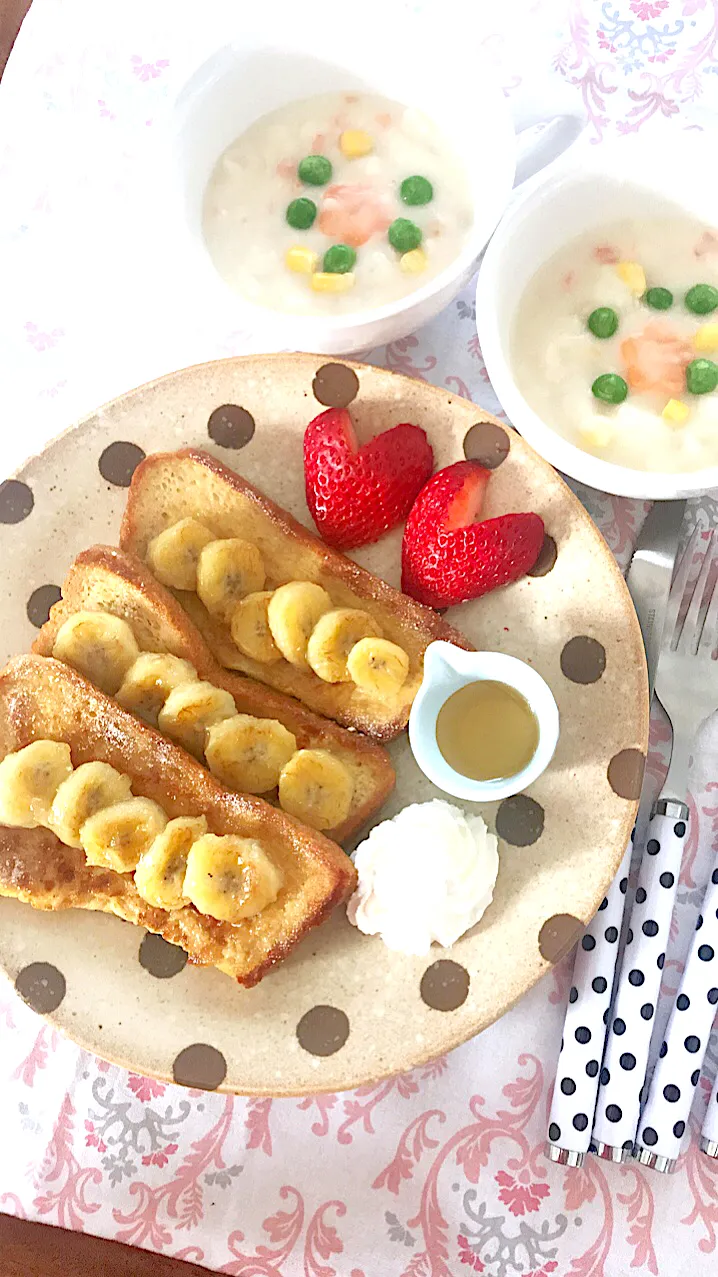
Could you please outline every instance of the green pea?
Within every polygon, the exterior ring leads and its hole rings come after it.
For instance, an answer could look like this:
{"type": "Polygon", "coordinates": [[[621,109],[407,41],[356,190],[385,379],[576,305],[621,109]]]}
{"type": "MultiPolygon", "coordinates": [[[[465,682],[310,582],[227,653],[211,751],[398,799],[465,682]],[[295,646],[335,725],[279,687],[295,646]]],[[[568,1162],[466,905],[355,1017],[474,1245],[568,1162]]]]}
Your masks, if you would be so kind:
{"type": "Polygon", "coordinates": [[[643,299],[650,308],[658,310],[667,310],[672,306],[674,299],[672,292],[666,288],[660,287],[652,287],[647,290],[643,299]]]}
{"type": "Polygon", "coordinates": [[[708,314],[718,308],[718,289],[712,285],[706,284],[697,284],[690,288],[685,296],[685,304],[688,310],[696,314],[708,314]]]}
{"type": "Polygon", "coordinates": [[[401,217],[395,219],[388,228],[388,238],[391,245],[396,251],[402,254],[419,247],[422,240],[422,231],[413,221],[401,217]]]}
{"type": "Polygon", "coordinates": [[[686,368],[686,387],[692,394],[703,394],[713,392],[718,385],[718,364],[711,360],[704,358],[698,358],[689,363],[686,368]]]}
{"type": "Polygon", "coordinates": [[[325,184],[331,179],[333,170],[330,160],[323,155],[307,155],[298,163],[298,175],[301,181],[311,185],[321,186],[325,184]]]}
{"type": "Polygon", "coordinates": [[[356,261],[356,251],[351,247],[344,244],[337,244],[330,247],[325,253],[323,259],[323,270],[327,273],[343,274],[351,271],[356,261]]]}
{"type": "Polygon", "coordinates": [[[598,399],[607,403],[616,405],[621,403],[626,399],[628,392],[628,386],[625,380],[617,374],[607,373],[596,378],[592,385],[592,393],[598,399]]]}
{"type": "Polygon", "coordinates": [[[421,175],[414,175],[403,179],[400,188],[400,197],[405,204],[412,206],[426,205],[433,199],[433,187],[430,181],[421,175]]]}
{"type": "Polygon", "coordinates": [[[607,339],[614,335],[617,330],[619,321],[615,310],[609,307],[600,307],[593,310],[586,321],[591,332],[598,338],[607,339]]]}
{"type": "Polygon", "coordinates": [[[303,197],[292,200],[286,210],[286,221],[294,229],[306,230],[311,227],[316,217],[317,211],[316,204],[311,199],[303,197]]]}

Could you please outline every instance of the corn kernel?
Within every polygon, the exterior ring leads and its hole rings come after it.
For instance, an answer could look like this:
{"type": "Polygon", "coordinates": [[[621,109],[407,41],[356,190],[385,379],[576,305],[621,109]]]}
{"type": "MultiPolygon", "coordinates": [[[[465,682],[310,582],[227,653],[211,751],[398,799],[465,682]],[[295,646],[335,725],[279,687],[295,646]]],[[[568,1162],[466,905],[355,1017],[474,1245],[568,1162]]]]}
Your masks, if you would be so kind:
{"type": "Polygon", "coordinates": [[[321,292],[338,294],[349,291],[354,286],[355,276],[351,271],[342,274],[325,272],[315,272],[311,277],[310,284],[313,290],[321,292]]]}
{"type": "Polygon", "coordinates": [[[339,145],[342,152],[347,158],[360,158],[371,153],[374,145],[371,136],[363,130],[355,129],[342,131],[339,140],[339,145]]]}
{"type": "Polygon", "coordinates": [[[599,420],[579,426],[579,433],[583,444],[590,448],[603,449],[611,442],[615,434],[615,428],[611,422],[607,421],[603,422],[599,420]]]}
{"type": "Polygon", "coordinates": [[[426,268],[427,262],[427,258],[426,254],[420,247],[406,252],[400,258],[400,267],[403,272],[411,274],[416,274],[420,273],[426,268]]]}
{"type": "Polygon", "coordinates": [[[672,398],[667,401],[662,411],[662,418],[668,423],[672,425],[683,425],[689,416],[691,411],[688,406],[679,400],[672,398]]]}
{"type": "Polygon", "coordinates": [[[617,263],[615,268],[618,275],[629,288],[632,293],[637,296],[641,296],[646,290],[646,279],[644,270],[638,262],[622,261],[617,263]]]}
{"type": "Polygon", "coordinates": [[[288,249],[285,255],[285,264],[290,271],[307,274],[312,274],[316,269],[319,258],[319,254],[303,246],[293,246],[288,249]]]}
{"type": "Polygon", "coordinates": [[[694,336],[694,345],[697,350],[703,352],[712,352],[718,350],[718,324],[717,322],[703,324],[696,332],[694,336]]]}

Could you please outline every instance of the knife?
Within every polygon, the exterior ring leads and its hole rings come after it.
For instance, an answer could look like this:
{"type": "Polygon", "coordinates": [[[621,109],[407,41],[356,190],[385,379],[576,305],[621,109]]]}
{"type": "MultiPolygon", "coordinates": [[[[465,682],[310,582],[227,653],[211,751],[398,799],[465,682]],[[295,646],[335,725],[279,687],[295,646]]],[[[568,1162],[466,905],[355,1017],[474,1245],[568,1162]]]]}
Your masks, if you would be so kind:
{"type": "MultiPolygon", "coordinates": [[[[550,1160],[572,1167],[582,1166],[591,1144],[591,1133],[599,1085],[599,1079],[625,903],[633,847],[629,841],[617,873],[576,954],[549,1120],[546,1154],[550,1160]]],[[[649,706],[652,698],[671,582],[686,505],[685,500],[655,502],[640,531],[626,577],[644,641],[648,674],[649,706]]],[[[598,1144],[599,1155],[622,1161],[624,1150],[598,1144]]]]}

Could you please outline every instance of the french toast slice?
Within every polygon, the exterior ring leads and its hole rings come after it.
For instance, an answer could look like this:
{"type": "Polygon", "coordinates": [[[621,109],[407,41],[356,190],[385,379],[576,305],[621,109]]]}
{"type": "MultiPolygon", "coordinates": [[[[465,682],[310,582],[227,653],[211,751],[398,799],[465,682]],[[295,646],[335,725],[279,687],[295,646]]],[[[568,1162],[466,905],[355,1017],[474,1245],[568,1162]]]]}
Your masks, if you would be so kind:
{"type": "Polygon", "coordinates": [[[363,689],[354,682],[326,682],[309,668],[301,668],[282,659],[268,665],[244,654],[233,641],[229,625],[209,612],[194,591],[173,591],[203,636],[218,662],[226,668],[238,670],[298,700],[322,715],[383,741],[393,740],[407,725],[411,705],[421,683],[424,651],[432,640],[443,639],[470,650],[473,645],[432,610],[407,597],[323,542],[247,481],[202,450],[188,449],[149,455],[134,471],[120,533],[120,546],[146,563],[150,543],[169,528],[188,518],[199,521],[216,539],[240,538],[255,545],[263,558],[267,591],[292,581],[312,582],[326,589],[334,608],[358,609],[368,613],[386,639],[402,648],[410,660],[406,680],[396,692],[381,696],[363,689]]]}
{"type": "Polygon", "coordinates": [[[43,656],[53,656],[56,637],[65,620],[80,612],[102,612],[128,621],[141,651],[168,654],[190,662],[201,679],[231,694],[239,713],[281,722],[296,738],[298,748],[327,750],[344,765],[351,779],[352,791],[350,810],[341,824],[323,831],[339,843],[360,828],[383,803],[395,784],[394,771],[386,751],[367,737],[349,731],[317,715],[296,701],[240,673],[226,670],[217,663],[202,636],[173,595],[156,581],[144,564],[130,555],[112,547],[96,546],[83,551],[71,566],[62,588],[62,598],[53,608],[33,645],[33,651],[43,656]]]}
{"type": "Polygon", "coordinates": [[[67,743],[74,768],[88,762],[106,763],[130,779],[133,795],[156,801],[170,819],[181,816],[205,816],[209,833],[255,839],[284,878],[278,896],[255,915],[232,924],[199,912],[192,904],[169,910],[152,907],[139,894],[132,875],[89,865],[83,851],[67,845],[47,828],[0,827],[0,895],[12,896],[37,908],[51,910],[78,907],[112,913],[183,947],[194,964],[217,967],[245,986],[253,986],[353,891],[356,875],[351,861],[330,838],[311,830],[260,799],[239,795],[220,787],[205,768],[155,730],[122,709],[68,666],[49,658],[29,655],[14,658],[0,673],[0,760],[39,739],[67,743]]]}

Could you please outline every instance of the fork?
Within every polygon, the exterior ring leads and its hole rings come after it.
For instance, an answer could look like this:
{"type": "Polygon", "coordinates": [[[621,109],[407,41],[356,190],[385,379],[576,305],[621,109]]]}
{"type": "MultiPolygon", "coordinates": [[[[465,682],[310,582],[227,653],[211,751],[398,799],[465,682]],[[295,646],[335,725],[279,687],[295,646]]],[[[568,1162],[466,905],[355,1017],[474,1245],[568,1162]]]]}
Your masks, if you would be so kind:
{"type": "Polygon", "coordinates": [[[718,559],[712,554],[713,532],[701,546],[702,532],[696,530],[679,565],[667,608],[664,644],[659,663],[655,691],[674,729],[670,768],[650,819],[634,897],[601,1074],[593,1136],[599,1155],[613,1161],[627,1161],[632,1155],[645,1091],[645,1081],[652,1032],[690,812],[686,803],[690,751],[698,726],[718,705],[718,663],[712,659],[718,636],[718,590],[713,583],[710,599],[705,603],[706,589],[718,559]],[[684,617],[682,610],[696,556],[702,553],[702,562],[684,617]]]}

